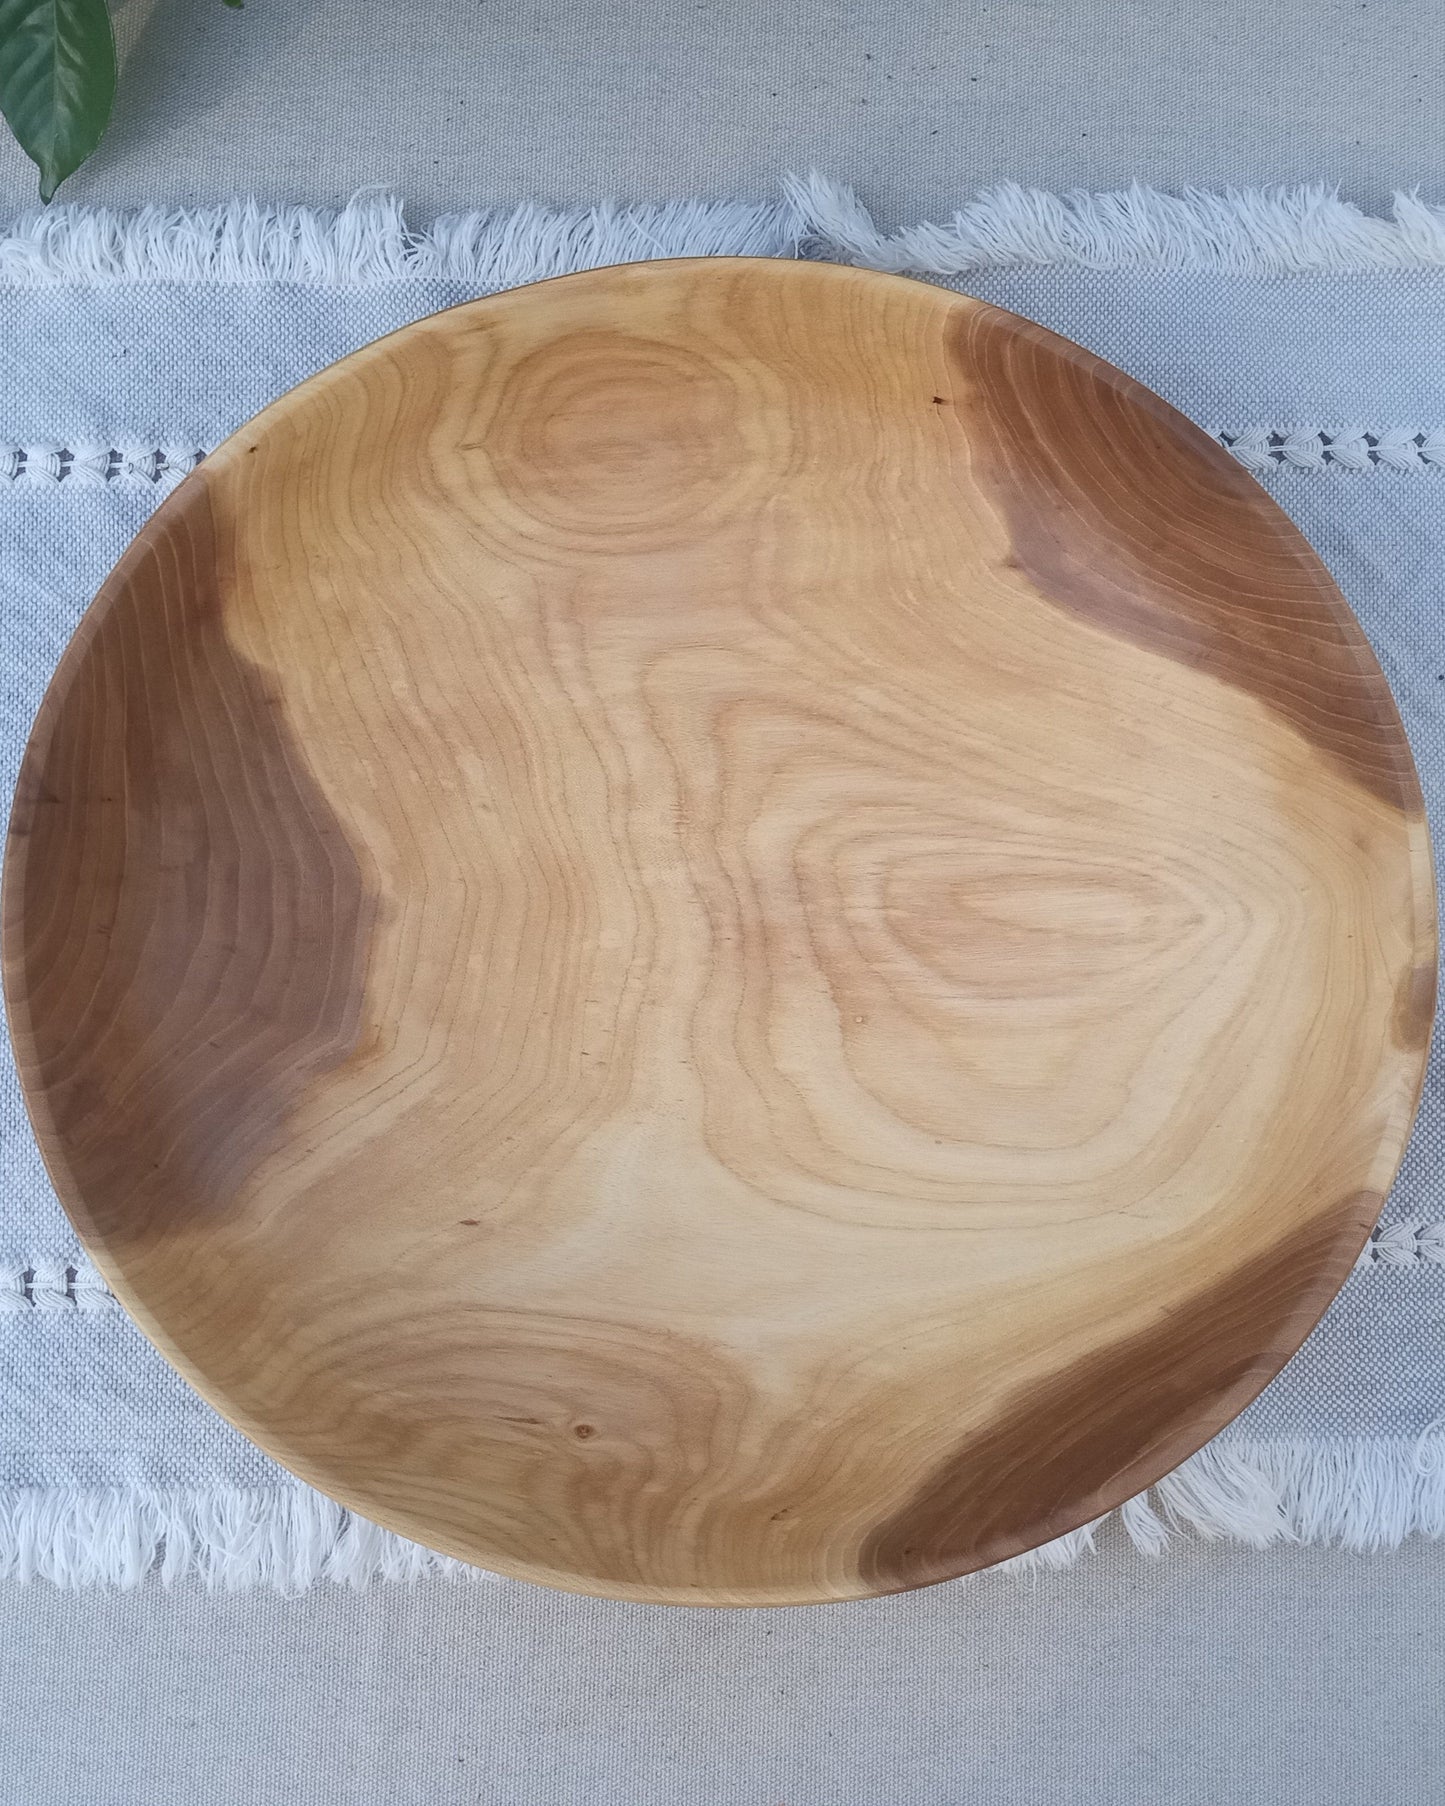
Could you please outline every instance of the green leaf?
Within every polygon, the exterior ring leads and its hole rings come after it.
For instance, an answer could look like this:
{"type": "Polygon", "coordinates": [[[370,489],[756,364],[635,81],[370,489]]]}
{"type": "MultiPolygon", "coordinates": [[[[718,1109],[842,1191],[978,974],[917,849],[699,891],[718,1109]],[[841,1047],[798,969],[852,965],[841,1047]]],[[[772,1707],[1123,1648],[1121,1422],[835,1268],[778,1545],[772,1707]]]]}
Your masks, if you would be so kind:
{"type": "Polygon", "coordinates": [[[20,145],[39,168],[41,198],[48,203],[60,183],[75,171],[97,145],[108,121],[116,83],[116,59],[107,0],[0,0],[0,109],[20,145]]]}

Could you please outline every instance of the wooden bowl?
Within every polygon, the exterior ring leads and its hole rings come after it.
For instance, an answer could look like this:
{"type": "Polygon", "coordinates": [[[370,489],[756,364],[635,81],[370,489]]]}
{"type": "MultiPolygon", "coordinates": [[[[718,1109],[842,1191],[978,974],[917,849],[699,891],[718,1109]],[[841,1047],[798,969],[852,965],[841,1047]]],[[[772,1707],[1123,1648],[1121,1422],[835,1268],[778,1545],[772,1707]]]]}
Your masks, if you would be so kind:
{"type": "Polygon", "coordinates": [[[144,1331],[226,1416],[299,1475],[390,1528],[501,1572],[622,1598],[726,1605],[845,1599],[943,1580],[1055,1537],[1143,1489],[1219,1429],[1281,1367],[1352,1266],[1401,1155],[1421,1082],[1435,986],[1435,907],[1422,798],[1389,690],[1346,605],[1301,535],[1225,453],[1138,384],[1036,326],[932,286],[825,264],[700,259],[587,273],[444,312],[349,357],[273,405],[186,481],[139,535],[84,619],[34,728],[11,824],[4,902],[5,991],[34,1124],[58,1190],[97,1262],[144,1331]]]}

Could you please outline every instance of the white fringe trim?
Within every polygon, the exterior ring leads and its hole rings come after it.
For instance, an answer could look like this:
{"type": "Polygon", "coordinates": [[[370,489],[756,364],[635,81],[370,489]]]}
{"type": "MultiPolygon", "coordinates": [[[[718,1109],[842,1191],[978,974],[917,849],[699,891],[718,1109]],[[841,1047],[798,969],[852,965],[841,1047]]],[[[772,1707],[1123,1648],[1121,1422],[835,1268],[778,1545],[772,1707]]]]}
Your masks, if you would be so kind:
{"type": "Polygon", "coordinates": [[[501,289],[585,268],[667,257],[707,255],[791,256],[796,254],[799,219],[786,202],[674,202],[665,204],[552,209],[530,205],[446,216],[420,232],[407,227],[399,198],[361,196],[339,211],[265,206],[251,199],[195,209],[148,207],[129,215],[83,206],[59,206],[24,216],[0,237],[0,285],[23,289],[65,284],[168,283],[287,283],[352,288],[417,278],[452,279],[482,288],[501,289]]]}
{"type": "Polygon", "coordinates": [[[1408,1536],[1445,1537],[1445,1438],[1436,1424],[1420,1438],[1327,1440],[1215,1441],[1119,1511],[999,1566],[998,1572],[1030,1573],[1067,1568],[1094,1548],[1098,1531],[1114,1516],[1140,1552],[1161,1556],[1179,1532],[1261,1548],[1280,1543],[1327,1544],[1363,1553],[1397,1548],[1408,1536]]]}
{"type": "Polygon", "coordinates": [[[554,209],[531,205],[450,215],[414,231],[395,196],[361,196],[339,211],[269,206],[248,199],[194,209],[148,207],[131,214],[66,204],[24,216],[0,237],[0,287],[152,282],[285,283],[354,288],[413,278],[446,278],[493,290],[605,264],[690,255],[822,256],[895,272],[942,276],[1018,266],[1069,265],[1101,270],[1220,270],[1257,275],[1319,271],[1338,272],[1445,267],[1445,211],[1406,191],[1395,194],[1389,219],[1368,215],[1323,184],[1171,195],[1137,185],[1119,192],[1054,194],[1006,184],[983,191],[942,224],[925,223],[885,236],[850,188],[816,173],[785,179],[783,200],[618,205],[554,209]]]}
{"type": "MultiPolygon", "coordinates": [[[[32,1488],[0,1492],[0,1580],[47,1580],[64,1587],[136,1587],[151,1575],[168,1584],[191,1576],[216,1589],[268,1588],[295,1595],[325,1581],[360,1587],[374,1581],[413,1581],[427,1577],[497,1578],[380,1529],[305,1487],[214,1492],[112,1488],[90,1491],[32,1488]]],[[[1279,1543],[1329,1544],[1360,1552],[1393,1549],[1410,1535],[1445,1536],[1445,1438],[1433,1431],[1421,1439],[1212,1443],[1151,1490],[1112,1514],[1138,1550],[1159,1557],[1181,1533],[1260,1548],[1279,1543]]],[[[1106,1517],[993,1570],[1014,1575],[1063,1570],[1093,1550],[1106,1517]]]]}
{"type": "Polygon", "coordinates": [[[1369,216],[1324,184],[1212,192],[1190,189],[1177,196],[1137,185],[1121,192],[1052,194],[1007,183],[985,190],[942,224],[921,224],[892,235],[882,234],[852,190],[815,173],[786,179],[785,188],[812,252],[886,271],[943,277],[1018,266],[1069,265],[1099,270],[1221,270],[1255,275],[1319,271],[1346,272],[1445,266],[1445,209],[1427,205],[1413,192],[1396,192],[1390,219],[1369,216]]]}
{"type": "Polygon", "coordinates": [[[89,1491],[31,1488],[0,1492],[0,1580],[47,1580],[63,1587],[109,1586],[132,1589],[152,1574],[167,1584],[192,1576],[221,1591],[263,1587],[295,1595],[325,1580],[359,1587],[375,1580],[412,1581],[432,1575],[494,1579],[493,1575],[433,1552],[356,1517],[310,1488],[280,1486],[262,1490],[181,1491],[111,1488],[89,1491]]]}

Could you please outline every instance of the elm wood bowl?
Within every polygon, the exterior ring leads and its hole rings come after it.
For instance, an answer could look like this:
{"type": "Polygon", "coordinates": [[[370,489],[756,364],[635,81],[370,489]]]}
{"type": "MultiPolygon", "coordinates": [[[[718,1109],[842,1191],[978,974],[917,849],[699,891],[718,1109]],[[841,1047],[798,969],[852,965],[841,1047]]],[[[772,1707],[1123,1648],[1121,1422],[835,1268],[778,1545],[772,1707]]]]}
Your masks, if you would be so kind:
{"type": "Polygon", "coordinates": [[[1434,1000],[1435,916],[1428,836],[1412,761],[1387,686],[1347,606],[1298,531],[1224,452],[1134,381],[1036,326],[929,285],[809,263],[697,260],[583,273],[430,317],[309,380],[229,441],[157,511],[90,608],[43,705],[18,784],[4,891],[4,984],[31,1115],[58,1190],[94,1258],[141,1327],[221,1412],[299,1475],[387,1527],[505,1574],[621,1598],[724,1605],[840,1600],[936,1582],[1023,1551],[1119,1504],[1191,1453],[1254,1396],[1302,1340],[1352,1265],[1402,1153],[1421,1083],[1434,1000]]]}

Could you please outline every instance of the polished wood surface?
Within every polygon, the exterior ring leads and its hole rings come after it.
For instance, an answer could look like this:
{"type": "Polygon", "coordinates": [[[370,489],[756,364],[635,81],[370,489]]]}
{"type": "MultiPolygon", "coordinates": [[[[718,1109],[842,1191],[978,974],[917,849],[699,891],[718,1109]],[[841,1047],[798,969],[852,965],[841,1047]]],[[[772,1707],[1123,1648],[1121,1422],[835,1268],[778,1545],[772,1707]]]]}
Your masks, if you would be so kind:
{"type": "Polygon", "coordinates": [[[94,1256],[142,1327],[229,1418],[302,1476],[389,1527],[502,1572],[623,1598],[726,1604],[840,1599],[932,1582],[1021,1551],[1118,1504],[1203,1443],[1279,1369],[1347,1273],[1397,1166],[1418,1094],[1434,1003],[1434,907],[1427,833],[1409,751],[1380,670],[1318,558],[1229,456],[1136,384],[1047,332],[942,289],[829,265],[709,260],[586,273],[437,315],[337,365],[273,406],[190,477],[143,531],[87,615],[36,724],[11,824],[4,902],[5,991],[34,1122],[58,1189],[94,1256]]]}

